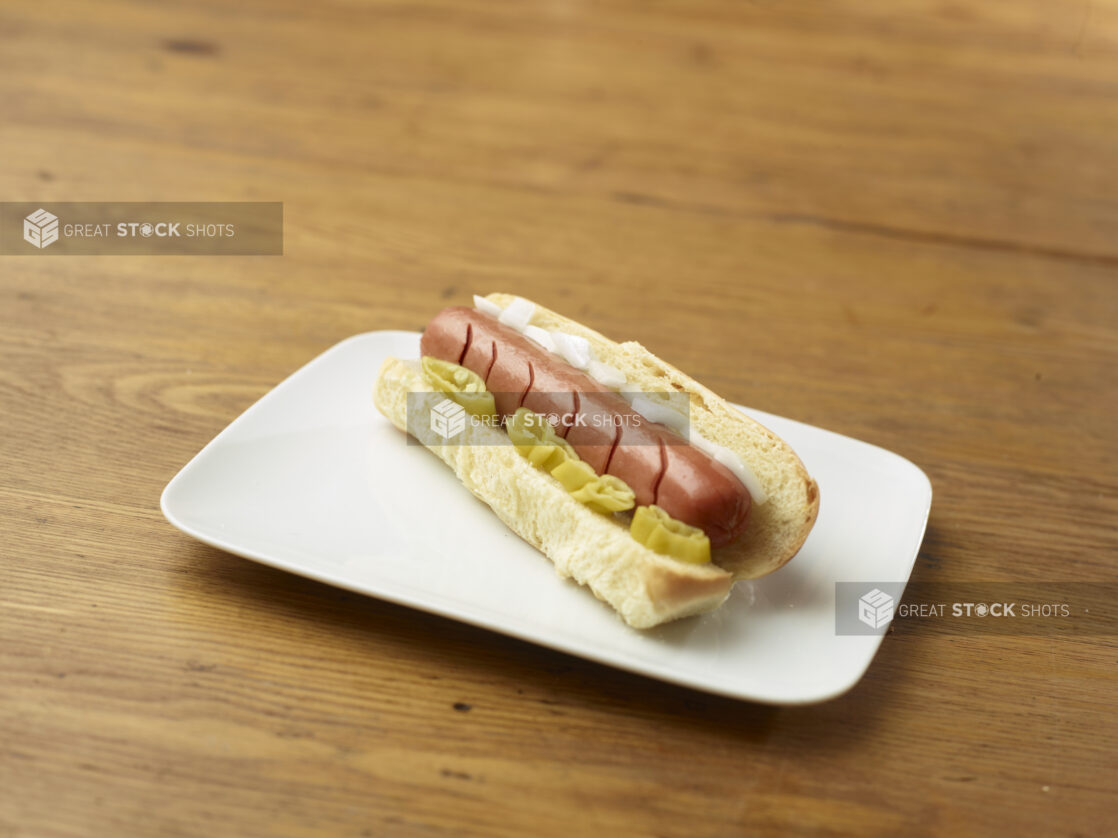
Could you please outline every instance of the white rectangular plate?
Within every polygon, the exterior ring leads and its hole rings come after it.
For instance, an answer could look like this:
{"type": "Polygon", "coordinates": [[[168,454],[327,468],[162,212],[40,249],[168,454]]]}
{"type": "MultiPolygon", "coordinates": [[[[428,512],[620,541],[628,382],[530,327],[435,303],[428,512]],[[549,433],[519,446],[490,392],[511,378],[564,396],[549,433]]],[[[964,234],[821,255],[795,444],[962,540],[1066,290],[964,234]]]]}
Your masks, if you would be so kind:
{"type": "Polygon", "coordinates": [[[858,682],[879,646],[882,636],[836,636],[834,615],[835,581],[906,581],[914,564],[930,508],[932,487],[923,472],[907,460],[875,446],[788,419],[741,408],[781,436],[796,450],[822,490],[820,518],[799,555],[782,570],[755,582],[740,582],[719,611],[646,631],[633,630],[586,589],[558,577],[550,561],[510,532],[431,452],[413,444],[376,411],[370,396],[375,376],[385,356],[418,357],[418,333],[385,331],[354,336],[336,345],[285,380],[219,434],[164,489],[161,504],[166,518],[183,532],[218,548],[320,581],[459,620],[644,675],[727,696],[779,704],[811,703],[839,695],[858,682]]]}

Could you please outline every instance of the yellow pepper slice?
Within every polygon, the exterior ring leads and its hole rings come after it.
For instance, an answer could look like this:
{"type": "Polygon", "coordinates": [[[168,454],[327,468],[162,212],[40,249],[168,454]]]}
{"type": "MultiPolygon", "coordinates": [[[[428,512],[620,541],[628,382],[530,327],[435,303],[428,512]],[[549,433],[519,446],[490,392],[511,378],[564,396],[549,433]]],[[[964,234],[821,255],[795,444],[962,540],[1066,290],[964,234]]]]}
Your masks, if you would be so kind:
{"type": "Polygon", "coordinates": [[[422,356],[421,363],[424,374],[435,389],[444,393],[468,412],[475,415],[497,417],[494,396],[486,390],[484,380],[474,372],[457,364],[428,356],[422,356]]]}
{"type": "Polygon", "coordinates": [[[606,474],[597,477],[571,493],[572,497],[596,512],[608,514],[633,508],[635,501],[635,493],[625,482],[613,475],[606,474]]]}
{"type": "Polygon", "coordinates": [[[711,562],[709,537],[700,529],[676,520],[656,505],[637,507],[630,528],[630,533],[635,540],[653,551],[685,562],[698,564],[711,562]]]}
{"type": "Polygon", "coordinates": [[[577,501],[602,514],[607,514],[632,508],[635,502],[634,492],[623,481],[612,475],[598,476],[590,465],[581,460],[571,445],[556,434],[553,427],[541,416],[525,408],[520,408],[507,420],[506,429],[512,442],[520,453],[536,466],[552,474],[577,501]]]}
{"type": "Polygon", "coordinates": [[[505,426],[511,440],[520,454],[524,456],[537,467],[549,472],[568,460],[578,461],[579,457],[572,447],[563,439],[556,434],[551,424],[543,417],[526,408],[519,408],[508,420],[505,426]]]}
{"type": "Polygon", "coordinates": [[[551,470],[551,474],[559,481],[568,492],[573,493],[599,478],[592,468],[585,461],[577,460],[566,460],[551,470]]]}

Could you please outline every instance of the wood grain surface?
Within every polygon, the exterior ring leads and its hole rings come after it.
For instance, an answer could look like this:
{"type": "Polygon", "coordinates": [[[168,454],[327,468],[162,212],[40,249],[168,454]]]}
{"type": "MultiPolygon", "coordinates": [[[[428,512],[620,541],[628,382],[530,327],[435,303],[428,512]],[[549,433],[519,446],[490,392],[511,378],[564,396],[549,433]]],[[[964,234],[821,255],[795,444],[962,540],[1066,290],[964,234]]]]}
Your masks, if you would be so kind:
{"type": "Polygon", "coordinates": [[[162,520],[161,488],[219,430],[290,372],[344,337],[370,329],[418,328],[442,305],[484,290],[517,290],[618,338],[635,338],[731,399],[895,449],[927,470],[937,494],[914,580],[1114,580],[1118,502],[1118,3],[989,0],[389,2],[58,0],[0,4],[0,200],[284,201],[285,255],[271,257],[0,257],[0,836],[791,836],[1099,836],[1116,834],[1116,638],[894,633],[851,693],[815,707],[773,708],[691,692],[261,567],[194,542],[162,520]]]}

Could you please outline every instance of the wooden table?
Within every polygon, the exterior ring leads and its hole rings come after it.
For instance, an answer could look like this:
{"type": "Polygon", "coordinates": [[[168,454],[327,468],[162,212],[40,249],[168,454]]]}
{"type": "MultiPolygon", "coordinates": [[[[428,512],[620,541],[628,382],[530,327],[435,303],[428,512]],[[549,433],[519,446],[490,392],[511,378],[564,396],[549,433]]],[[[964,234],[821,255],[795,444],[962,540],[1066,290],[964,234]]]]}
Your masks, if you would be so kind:
{"type": "Polygon", "coordinates": [[[34,836],[1019,835],[1113,835],[1116,799],[1115,638],[894,633],[851,693],[821,705],[782,710],[676,688],[266,568],[193,542],[163,521],[160,489],[219,430],[295,368],[344,337],[370,329],[417,328],[440,306],[483,290],[515,289],[616,336],[635,338],[732,399],[892,448],[927,470],[937,494],[914,581],[1115,579],[1118,241],[1118,3],[705,0],[701,2],[194,2],[175,5],[61,0],[0,6],[0,196],[5,200],[284,201],[283,257],[0,257],[0,837],[34,836]]]}

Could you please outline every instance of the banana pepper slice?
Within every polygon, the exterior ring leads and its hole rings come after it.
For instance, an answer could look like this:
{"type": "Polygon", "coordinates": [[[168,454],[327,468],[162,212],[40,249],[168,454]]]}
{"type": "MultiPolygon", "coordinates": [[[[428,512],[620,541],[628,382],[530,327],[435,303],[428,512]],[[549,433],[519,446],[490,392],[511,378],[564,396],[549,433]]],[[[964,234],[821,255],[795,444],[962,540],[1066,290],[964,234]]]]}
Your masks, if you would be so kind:
{"type": "Polygon", "coordinates": [[[599,476],[571,493],[572,497],[587,506],[594,511],[604,514],[608,514],[633,508],[635,501],[635,495],[633,491],[626,483],[615,476],[606,474],[599,476]]]}
{"type": "Polygon", "coordinates": [[[573,493],[580,490],[598,478],[597,474],[585,461],[577,460],[567,460],[551,469],[551,473],[563,486],[568,492],[573,493]]]}
{"type": "Polygon", "coordinates": [[[571,445],[556,434],[553,427],[541,416],[525,408],[520,408],[507,420],[506,429],[512,442],[520,453],[536,466],[548,472],[578,501],[596,512],[607,514],[632,508],[635,501],[634,493],[623,481],[612,475],[597,475],[591,466],[580,459],[571,445]]]}
{"type": "Polygon", "coordinates": [[[519,408],[507,421],[506,430],[517,451],[536,466],[546,471],[551,472],[566,462],[579,462],[579,457],[570,444],[556,434],[551,424],[542,416],[533,412],[527,408],[519,408]]]}
{"type": "Polygon", "coordinates": [[[698,564],[711,562],[709,537],[700,529],[686,524],[671,517],[661,508],[655,505],[637,507],[630,528],[631,535],[637,541],[655,552],[686,562],[698,564]]]}
{"type": "Polygon", "coordinates": [[[474,372],[457,364],[428,356],[422,356],[421,363],[424,374],[435,389],[444,393],[468,412],[474,415],[496,417],[495,401],[492,393],[487,391],[484,380],[474,372]]]}

